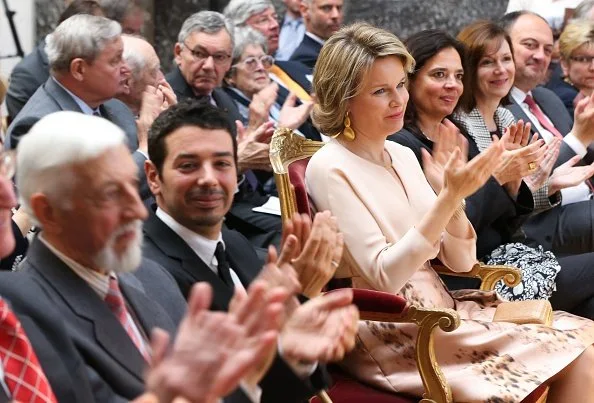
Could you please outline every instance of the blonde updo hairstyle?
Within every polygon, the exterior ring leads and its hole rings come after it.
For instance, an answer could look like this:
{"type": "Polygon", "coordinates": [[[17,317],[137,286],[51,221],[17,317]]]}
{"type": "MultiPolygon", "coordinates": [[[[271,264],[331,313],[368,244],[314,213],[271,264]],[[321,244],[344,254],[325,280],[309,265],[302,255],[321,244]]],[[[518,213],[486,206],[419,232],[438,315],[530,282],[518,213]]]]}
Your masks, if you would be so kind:
{"type": "Polygon", "coordinates": [[[313,107],[312,120],[321,133],[332,136],[342,132],[345,127],[344,122],[348,109],[348,101],[360,93],[364,84],[364,80],[376,59],[389,56],[397,56],[401,61],[407,74],[414,70],[414,60],[400,40],[393,34],[383,29],[375,27],[369,24],[360,22],[342,28],[328,39],[321,50],[315,66],[312,84],[318,103],[313,107]]]}

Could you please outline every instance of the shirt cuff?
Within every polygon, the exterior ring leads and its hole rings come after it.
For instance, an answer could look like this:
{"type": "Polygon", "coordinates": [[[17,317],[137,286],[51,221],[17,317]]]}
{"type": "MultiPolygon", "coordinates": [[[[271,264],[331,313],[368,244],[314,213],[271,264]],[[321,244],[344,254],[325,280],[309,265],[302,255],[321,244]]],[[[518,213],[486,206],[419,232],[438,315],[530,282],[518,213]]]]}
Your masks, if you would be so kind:
{"type": "Polygon", "coordinates": [[[575,136],[571,131],[570,133],[566,135],[563,139],[566,144],[578,155],[582,158],[586,155],[587,151],[587,149],[575,136]]]}
{"type": "Polygon", "coordinates": [[[590,196],[590,192],[589,187],[584,183],[579,184],[579,185],[563,189],[561,189],[562,199],[561,203],[563,206],[587,200],[589,200],[590,196]]]}

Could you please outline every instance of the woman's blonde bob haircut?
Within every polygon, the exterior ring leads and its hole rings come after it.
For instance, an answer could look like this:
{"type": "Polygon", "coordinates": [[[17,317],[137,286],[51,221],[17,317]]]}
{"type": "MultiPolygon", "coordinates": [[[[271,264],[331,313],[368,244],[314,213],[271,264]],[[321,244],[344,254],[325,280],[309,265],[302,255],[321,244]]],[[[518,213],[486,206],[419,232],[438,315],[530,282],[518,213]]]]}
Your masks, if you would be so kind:
{"type": "Polygon", "coordinates": [[[565,28],[559,39],[559,51],[562,59],[569,62],[573,52],[582,45],[588,43],[591,45],[594,44],[594,23],[588,20],[572,20],[565,28]]]}
{"type": "Polygon", "coordinates": [[[376,59],[388,56],[397,56],[402,62],[406,74],[414,70],[414,60],[403,44],[394,34],[366,23],[359,22],[342,28],[328,39],[321,50],[315,66],[313,78],[313,90],[317,98],[317,103],[314,107],[312,117],[315,125],[323,134],[334,135],[343,131],[345,117],[348,110],[348,101],[360,93],[366,76],[376,59]]]}

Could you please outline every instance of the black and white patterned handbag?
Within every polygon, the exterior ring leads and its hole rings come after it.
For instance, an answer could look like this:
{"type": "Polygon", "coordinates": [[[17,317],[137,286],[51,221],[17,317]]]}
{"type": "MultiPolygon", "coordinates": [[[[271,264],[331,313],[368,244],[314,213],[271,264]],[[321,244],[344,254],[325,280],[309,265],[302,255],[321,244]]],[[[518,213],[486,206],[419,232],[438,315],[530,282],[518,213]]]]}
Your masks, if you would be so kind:
{"type": "Polygon", "coordinates": [[[501,281],[496,284],[495,289],[503,299],[510,301],[530,300],[539,299],[548,299],[555,290],[555,280],[557,275],[562,268],[552,252],[543,250],[541,245],[536,249],[525,245],[521,243],[508,243],[500,246],[493,251],[485,259],[486,264],[491,265],[507,265],[516,267],[520,269],[522,273],[522,282],[513,288],[508,287],[501,281]]]}

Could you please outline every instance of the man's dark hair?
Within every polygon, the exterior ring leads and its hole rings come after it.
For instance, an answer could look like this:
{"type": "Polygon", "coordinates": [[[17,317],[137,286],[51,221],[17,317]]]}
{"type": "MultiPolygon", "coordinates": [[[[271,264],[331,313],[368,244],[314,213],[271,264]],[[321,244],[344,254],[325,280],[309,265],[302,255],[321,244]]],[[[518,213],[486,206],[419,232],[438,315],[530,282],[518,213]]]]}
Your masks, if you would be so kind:
{"type": "Polygon", "coordinates": [[[225,112],[207,102],[188,99],[170,107],[159,115],[155,120],[149,130],[148,137],[148,148],[149,158],[155,166],[160,176],[162,173],[162,168],[167,155],[167,151],[165,142],[167,137],[172,133],[178,129],[187,126],[210,130],[223,130],[227,132],[232,139],[233,147],[233,156],[237,167],[237,141],[232,127],[225,112]]]}
{"type": "Polygon", "coordinates": [[[104,15],[103,11],[100,6],[96,1],[92,0],[74,0],[62,13],[59,18],[58,25],[67,19],[74,15],[81,14],[97,15],[102,16],[104,15]]]}
{"type": "Polygon", "coordinates": [[[521,16],[526,15],[532,15],[542,19],[548,25],[549,25],[548,21],[540,15],[536,13],[530,11],[524,10],[521,10],[507,13],[501,17],[498,21],[496,21],[498,25],[502,28],[509,34],[512,27],[521,16]]]}

